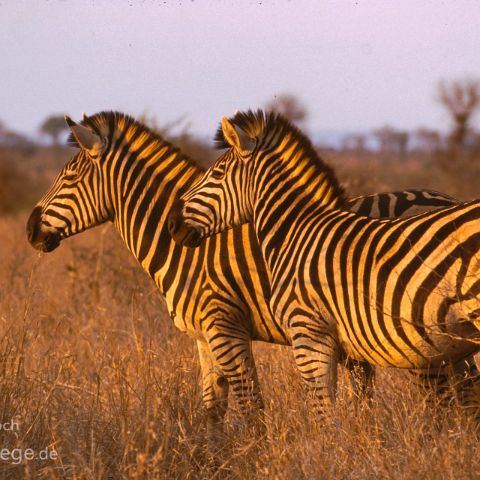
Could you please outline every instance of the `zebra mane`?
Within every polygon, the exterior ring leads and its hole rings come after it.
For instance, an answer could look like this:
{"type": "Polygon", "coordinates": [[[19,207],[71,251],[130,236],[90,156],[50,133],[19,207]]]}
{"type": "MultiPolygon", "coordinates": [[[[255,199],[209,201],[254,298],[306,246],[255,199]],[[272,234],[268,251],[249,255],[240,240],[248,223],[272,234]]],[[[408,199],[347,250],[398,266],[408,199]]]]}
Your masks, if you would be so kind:
{"type": "MultiPolygon", "coordinates": [[[[253,140],[259,140],[274,132],[273,138],[283,137],[288,135],[292,140],[296,142],[305,154],[317,168],[320,174],[324,175],[326,179],[330,182],[336,196],[341,200],[345,200],[345,193],[332,168],[324,162],[315,149],[310,140],[303,132],[289,121],[282,115],[273,111],[265,112],[258,108],[256,111],[249,110],[245,112],[236,112],[234,116],[228,119],[229,121],[246,133],[253,140]]],[[[214,140],[216,149],[227,149],[232,147],[226,140],[220,124],[217,130],[214,140]]]]}
{"type": "MultiPolygon", "coordinates": [[[[104,131],[106,130],[110,131],[115,128],[119,121],[119,120],[123,120],[127,126],[137,124],[142,127],[147,131],[149,130],[146,126],[142,125],[129,115],[116,111],[101,111],[90,116],[86,116],[78,123],[83,126],[90,128],[97,134],[101,136],[108,132],[104,131]]],[[[76,148],[81,148],[73,134],[71,132],[67,139],[67,145],[76,148]]]]}
{"type": "MultiPolygon", "coordinates": [[[[197,164],[177,147],[167,140],[160,134],[133,117],[127,114],[117,111],[102,111],[89,116],[85,117],[78,123],[91,129],[100,136],[105,136],[110,134],[116,129],[120,129],[124,135],[128,131],[148,135],[151,139],[160,143],[162,147],[166,147],[173,152],[179,152],[184,159],[192,163],[197,164]]],[[[77,148],[81,147],[71,132],[67,139],[67,145],[77,148]]]]}
{"type": "MultiPolygon", "coordinates": [[[[255,111],[249,110],[246,112],[236,112],[234,116],[228,120],[238,127],[247,134],[250,138],[255,139],[260,138],[263,134],[265,130],[267,117],[274,115],[273,111],[267,114],[259,109],[255,111]]],[[[227,149],[231,147],[225,139],[221,125],[218,128],[214,138],[215,146],[218,149],[227,149]]],[[[283,117],[281,117],[284,121],[283,117]]]]}

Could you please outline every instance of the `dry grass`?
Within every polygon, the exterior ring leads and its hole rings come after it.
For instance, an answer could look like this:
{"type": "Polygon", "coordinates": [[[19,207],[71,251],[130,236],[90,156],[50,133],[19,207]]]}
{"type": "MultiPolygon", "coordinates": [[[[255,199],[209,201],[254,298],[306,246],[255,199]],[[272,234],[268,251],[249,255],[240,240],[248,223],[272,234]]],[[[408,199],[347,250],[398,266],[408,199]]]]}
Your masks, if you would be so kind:
{"type": "MultiPolygon", "coordinates": [[[[0,283],[0,422],[16,420],[19,432],[0,430],[0,479],[42,478],[100,479],[279,478],[357,479],[386,478],[457,479],[478,478],[480,472],[479,432],[469,416],[455,408],[433,408],[413,386],[405,372],[380,370],[373,403],[355,408],[344,379],[340,383],[339,398],[331,418],[321,421],[313,419],[288,349],[262,344],[254,346],[266,404],[266,436],[254,436],[233,407],[228,414],[223,449],[216,457],[221,469],[212,471],[205,445],[205,425],[201,402],[200,371],[193,341],[176,330],[168,317],[159,293],[108,225],[68,240],[52,254],[42,255],[32,250],[24,236],[25,212],[11,217],[0,217],[1,272],[0,283]],[[1,460],[2,449],[23,453],[29,448],[38,453],[47,448],[58,453],[57,460],[1,460]]],[[[413,165],[402,170],[406,177],[389,175],[373,161],[366,166],[338,160],[341,177],[358,179],[349,186],[352,194],[414,186],[433,187],[455,195],[454,190],[442,187],[413,165]]]]}
{"type": "Polygon", "coordinates": [[[24,215],[1,219],[0,230],[2,256],[0,346],[0,421],[6,422],[13,418],[19,423],[18,432],[0,431],[0,448],[41,451],[48,447],[58,452],[58,460],[0,461],[0,478],[148,479],[167,478],[358,478],[475,478],[480,470],[478,434],[469,417],[454,408],[433,410],[403,372],[380,371],[373,405],[355,408],[343,381],[334,416],[321,423],[312,418],[288,349],[266,345],[255,346],[266,403],[266,437],[255,437],[245,426],[235,407],[228,414],[223,450],[216,461],[223,466],[215,473],[211,468],[205,448],[205,427],[201,402],[199,366],[193,342],[172,326],[155,287],[133,260],[111,227],[102,227],[65,242],[58,250],[46,256],[32,251],[24,237],[24,215]]]}

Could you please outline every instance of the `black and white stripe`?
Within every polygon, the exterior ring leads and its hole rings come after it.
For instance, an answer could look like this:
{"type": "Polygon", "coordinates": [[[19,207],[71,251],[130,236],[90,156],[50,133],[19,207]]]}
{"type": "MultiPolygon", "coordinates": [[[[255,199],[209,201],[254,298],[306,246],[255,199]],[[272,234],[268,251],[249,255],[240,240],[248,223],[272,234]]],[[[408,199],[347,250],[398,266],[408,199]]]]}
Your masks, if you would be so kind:
{"type": "Polygon", "coordinates": [[[342,210],[345,200],[344,193],[331,169],[321,161],[306,137],[281,117],[260,112],[239,113],[232,119],[224,118],[217,139],[226,151],[197,184],[182,196],[172,211],[170,221],[172,236],[185,245],[196,246],[206,237],[251,220],[271,277],[272,287],[270,305],[278,322],[292,343],[298,368],[325,408],[334,398],[337,362],[344,355],[374,365],[411,369],[425,381],[441,388],[448,377],[459,387],[463,401],[470,401],[478,372],[472,360],[480,342],[480,279],[480,201],[474,201],[403,219],[377,220],[342,210]]]}

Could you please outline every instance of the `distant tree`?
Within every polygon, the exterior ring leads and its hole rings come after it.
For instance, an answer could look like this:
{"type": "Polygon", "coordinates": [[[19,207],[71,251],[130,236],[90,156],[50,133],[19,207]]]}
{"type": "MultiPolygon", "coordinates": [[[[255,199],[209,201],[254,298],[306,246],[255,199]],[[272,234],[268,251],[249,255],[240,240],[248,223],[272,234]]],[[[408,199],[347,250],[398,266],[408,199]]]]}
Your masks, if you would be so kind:
{"type": "Polygon", "coordinates": [[[441,82],[438,87],[440,103],[445,107],[452,118],[453,123],[451,132],[449,136],[449,143],[451,147],[461,148],[465,146],[467,136],[471,128],[471,122],[474,115],[480,108],[480,80],[456,80],[451,82],[441,82]]]}
{"type": "Polygon", "coordinates": [[[367,148],[367,139],[366,135],[360,134],[349,134],[344,137],[342,143],[342,149],[344,150],[353,151],[359,153],[365,152],[367,148]]]}
{"type": "Polygon", "coordinates": [[[52,143],[56,145],[58,144],[60,136],[62,132],[67,130],[67,126],[63,115],[51,115],[44,120],[39,129],[41,133],[51,137],[52,143]]]}
{"type": "Polygon", "coordinates": [[[265,107],[267,111],[273,111],[281,114],[291,122],[299,126],[304,126],[305,122],[308,117],[308,111],[299,98],[292,94],[288,93],[283,93],[273,97],[273,99],[266,103],[265,107]]]}
{"type": "Polygon", "coordinates": [[[436,130],[424,127],[419,127],[414,133],[415,143],[417,149],[424,152],[431,153],[438,151],[442,148],[443,139],[441,134],[436,130]]]}
{"type": "Polygon", "coordinates": [[[396,137],[397,151],[400,155],[403,159],[404,158],[406,154],[409,141],[409,133],[406,131],[397,131],[396,137]]]}
{"type": "Polygon", "coordinates": [[[0,120],[0,146],[21,149],[23,153],[31,150],[34,146],[31,140],[29,140],[26,136],[12,130],[8,127],[0,120]]]}
{"type": "Polygon", "coordinates": [[[408,132],[396,129],[389,126],[384,126],[374,131],[373,134],[378,143],[379,149],[382,153],[389,152],[393,152],[399,154],[403,158],[407,149],[409,138],[408,132]]]}

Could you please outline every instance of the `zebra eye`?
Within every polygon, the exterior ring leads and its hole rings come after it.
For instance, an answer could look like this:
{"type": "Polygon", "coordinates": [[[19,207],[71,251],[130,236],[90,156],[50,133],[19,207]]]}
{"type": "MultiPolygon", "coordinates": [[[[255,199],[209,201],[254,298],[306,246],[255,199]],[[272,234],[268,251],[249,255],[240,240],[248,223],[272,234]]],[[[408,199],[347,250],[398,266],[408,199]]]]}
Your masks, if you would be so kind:
{"type": "Polygon", "coordinates": [[[214,179],[219,179],[223,178],[224,174],[224,171],[218,170],[212,170],[211,175],[214,179]]]}
{"type": "Polygon", "coordinates": [[[76,176],[76,174],[74,173],[68,173],[70,174],[65,174],[63,178],[63,179],[67,181],[71,181],[75,180],[76,176]]]}

